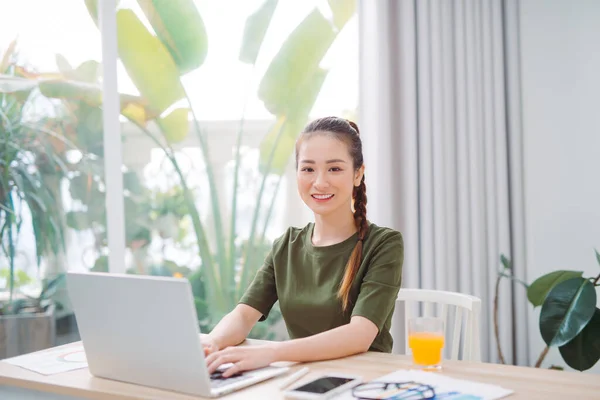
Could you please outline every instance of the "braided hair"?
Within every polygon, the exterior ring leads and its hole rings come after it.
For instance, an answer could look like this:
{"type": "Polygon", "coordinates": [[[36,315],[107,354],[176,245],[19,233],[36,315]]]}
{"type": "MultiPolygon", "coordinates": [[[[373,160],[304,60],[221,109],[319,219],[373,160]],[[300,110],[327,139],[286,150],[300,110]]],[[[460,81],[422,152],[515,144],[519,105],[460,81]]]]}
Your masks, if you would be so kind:
{"type": "MultiPolygon", "coordinates": [[[[366,213],[367,197],[366,193],[365,176],[363,175],[360,184],[353,189],[353,211],[354,220],[358,233],[358,239],[346,265],[344,275],[337,294],[342,303],[343,311],[347,310],[350,302],[349,297],[351,287],[360,266],[362,258],[363,243],[369,228],[366,213]]],[[[317,119],[311,122],[304,128],[296,145],[296,168],[298,164],[298,151],[300,142],[305,138],[317,134],[322,134],[331,135],[347,144],[348,150],[353,162],[353,169],[358,170],[363,164],[362,142],[359,133],[359,128],[354,122],[338,117],[326,117],[317,119]]]]}

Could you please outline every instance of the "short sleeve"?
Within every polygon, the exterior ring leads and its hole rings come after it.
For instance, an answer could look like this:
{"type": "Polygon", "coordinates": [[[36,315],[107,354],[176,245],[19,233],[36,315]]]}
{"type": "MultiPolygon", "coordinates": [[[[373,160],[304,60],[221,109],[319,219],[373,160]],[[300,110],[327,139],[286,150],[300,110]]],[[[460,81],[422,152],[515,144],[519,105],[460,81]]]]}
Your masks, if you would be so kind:
{"type": "Polygon", "coordinates": [[[361,316],[367,318],[375,324],[380,333],[385,322],[394,308],[395,302],[401,285],[403,260],[404,256],[404,248],[402,235],[398,232],[394,232],[394,234],[385,239],[381,244],[371,259],[366,273],[361,284],[358,296],[352,312],[352,316],[361,316]]]}
{"type": "Polygon", "coordinates": [[[252,282],[238,303],[246,304],[254,308],[264,315],[258,320],[263,321],[267,318],[270,311],[278,298],[277,294],[272,252],[272,250],[266,258],[263,265],[257,272],[252,282]]]}

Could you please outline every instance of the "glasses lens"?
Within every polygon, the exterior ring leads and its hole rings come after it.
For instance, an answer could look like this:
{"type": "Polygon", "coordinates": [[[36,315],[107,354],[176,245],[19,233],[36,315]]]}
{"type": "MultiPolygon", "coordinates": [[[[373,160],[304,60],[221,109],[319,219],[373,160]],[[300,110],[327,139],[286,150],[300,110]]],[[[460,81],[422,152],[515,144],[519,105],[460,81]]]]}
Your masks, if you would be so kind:
{"type": "Polygon", "coordinates": [[[373,382],[360,385],[354,388],[353,393],[355,398],[366,399],[370,399],[387,400],[385,399],[404,400],[432,399],[436,396],[433,390],[430,386],[414,382],[394,383],[373,382]]]}

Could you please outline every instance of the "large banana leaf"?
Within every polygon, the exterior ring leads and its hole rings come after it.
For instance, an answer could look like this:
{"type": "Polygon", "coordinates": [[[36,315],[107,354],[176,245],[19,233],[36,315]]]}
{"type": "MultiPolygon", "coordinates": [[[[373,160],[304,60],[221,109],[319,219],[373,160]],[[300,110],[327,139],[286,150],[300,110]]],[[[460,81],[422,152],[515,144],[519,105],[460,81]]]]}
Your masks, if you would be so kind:
{"type": "Polygon", "coordinates": [[[572,340],[559,348],[560,353],[567,364],[571,367],[580,371],[584,371],[589,369],[595,365],[600,359],[600,309],[596,308],[593,316],[589,322],[581,332],[572,340]]]}
{"type": "Polygon", "coordinates": [[[15,38],[9,45],[4,53],[0,59],[0,74],[4,74],[6,71],[10,63],[10,60],[12,56],[15,52],[17,42],[15,38]]]}
{"type": "Polygon", "coordinates": [[[24,92],[28,93],[36,87],[37,87],[37,82],[22,78],[6,75],[0,74],[0,93],[11,93],[24,92]]]}
{"type": "Polygon", "coordinates": [[[584,272],[580,271],[558,270],[542,276],[535,280],[527,289],[527,297],[531,304],[535,307],[542,305],[547,295],[554,286],[566,280],[582,276],[584,272]]]}
{"type": "MultiPolygon", "coordinates": [[[[161,114],[178,101],[185,97],[185,91],[179,78],[179,70],[169,51],[162,42],[147,29],[131,9],[119,9],[117,13],[117,36],[119,56],[130,77],[144,99],[153,116],[161,114]]],[[[168,114],[168,121],[162,122],[162,115],[156,118],[159,125],[164,129],[163,133],[165,138],[183,138],[189,133],[188,112],[177,111],[168,114]]],[[[128,107],[126,117],[140,121],[140,110],[128,107]]]]}
{"type": "Polygon", "coordinates": [[[193,0],[138,0],[138,3],[149,21],[158,37],[169,51],[179,70],[180,74],[184,74],[198,68],[205,60],[208,48],[208,40],[204,23],[196,7],[193,0]]]}
{"type": "Polygon", "coordinates": [[[341,30],[348,21],[354,14],[356,11],[356,0],[328,0],[328,3],[333,14],[333,21],[336,27],[341,30]]]}
{"type": "MultiPolygon", "coordinates": [[[[101,106],[102,102],[102,89],[96,84],[59,79],[36,80],[10,76],[0,75],[0,93],[8,93],[29,92],[37,87],[44,96],[51,98],[60,98],[75,101],[81,101],[90,106],[95,107],[101,106]]],[[[154,119],[156,116],[153,111],[146,107],[144,100],[136,96],[126,95],[120,95],[121,111],[123,115],[143,125],[149,120],[154,119]]]]}
{"type": "Polygon", "coordinates": [[[172,57],[160,39],[150,33],[133,11],[129,9],[120,9],[117,13],[117,35],[119,55],[131,79],[142,95],[148,102],[150,107],[154,108],[161,113],[177,101],[185,98],[185,92],[179,77],[179,71],[172,57]]]}
{"type": "Polygon", "coordinates": [[[59,70],[62,75],[63,76],[68,79],[83,82],[94,83],[98,83],[102,68],[101,64],[97,61],[93,60],[88,60],[84,62],[76,68],[73,68],[65,57],[58,53],[55,58],[59,70]]]}
{"type": "MultiPolygon", "coordinates": [[[[96,25],[97,26],[99,26],[98,15],[98,4],[99,4],[98,0],[84,0],[85,4],[92,19],[96,25]]],[[[116,0],[116,6],[118,6],[120,2],[120,0],[116,0]]]]}
{"type": "Polygon", "coordinates": [[[555,286],[550,292],[545,300],[540,313],[540,321],[539,325],[542,337],[548,346],[561,346],[569,342],[580,333],[593,316],[596,308],[596,294],[594,286],[590,281],[584,278],[579,277],[567,280],[555,286]]]}
{"type": "Polygon", "coordinates": [[[275,115],[284,115],[293,110],[291,106],[297,102],[296,93],[301,92],[301,87],[311,80],[321,61],[337,35],[337,31],[330,21],[324,17],[318,9],[314,9],[296,28],[286,40],[270,64],[259,86],[258,95],[263,102],[268,111],[275,115]]]}
{"type": "Polygon", "coordinates": [[[285,124],[282,130],[271,130],[265,137],[261,143],[260,150],[259,168],[264,174],[273,173],[280,175],[284,173],[288,161],[293,152],[297,136],[307,121],[310,110],[314,104],[327,75],[328,71],[318,68],[311,79],[302,87],[298,88],[297,97],[293,100],[290,112],[284,114],[285,124]]]}
{"type": "Polygon", "coordinates": [[[176,108],[167,115],[161,118],[157,121],[160,128],[163,133],[166,140],[170,143],[176,143],[180,142],[186,138],[189,128],[189,121],[188,117],[190,112],[189,108],[176,108]]]}
{"type": "Polygon", "coordinates": [[[355,2],[347,0],[332,2],[333,22],[324,17],[318,9],[313,10],[288,37],[270,64],[259,86],[258,96],[273,115],[285,117],[288,122],[278,139],[272,131],[261,144],[260,165],[264,173],[268,172],[281,174],[293,150],[296,137],[305,123],[326,78],[327,71],[319,68],[320,62],[341,30],[355,10],[355,2]],[[274,160],[271,154],[275,154],[274,160]]]}
{"type": "Polygon", "coordinates": [[[265,36],[278,3],[278,0],[266,0],[259,9],[247,18],[245,26],[242,44],[239,56],[240,61],[250,64],[254,64],[255,63],[265,36]]]}

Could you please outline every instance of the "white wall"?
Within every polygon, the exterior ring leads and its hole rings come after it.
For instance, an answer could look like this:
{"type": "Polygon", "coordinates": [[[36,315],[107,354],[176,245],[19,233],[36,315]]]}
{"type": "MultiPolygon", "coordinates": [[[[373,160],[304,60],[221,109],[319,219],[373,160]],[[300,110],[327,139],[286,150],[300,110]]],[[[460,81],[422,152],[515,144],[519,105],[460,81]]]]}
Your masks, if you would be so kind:
{"type": "MultiPolygon", "coordinates": [[[[586,276],[597,275],[600,271],[594,256],[593,247],[600,248],[600,0],[520,0],[523,115],[526,219],[527,278],[530,283],[540,275],[559,268],[584,270],[586,276]]],[[[534,363],[544,346],[538,328],[539,309],[530,314],[530,356],[534,363]]],[[[543,365],[565,365],[557,350],[553,348],[543,365]]],[[[591,370],[600,374],[600,362],[591,370]]]]}

